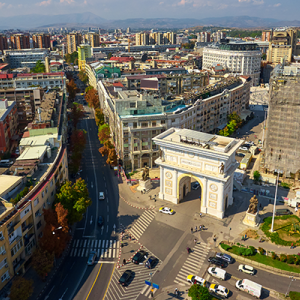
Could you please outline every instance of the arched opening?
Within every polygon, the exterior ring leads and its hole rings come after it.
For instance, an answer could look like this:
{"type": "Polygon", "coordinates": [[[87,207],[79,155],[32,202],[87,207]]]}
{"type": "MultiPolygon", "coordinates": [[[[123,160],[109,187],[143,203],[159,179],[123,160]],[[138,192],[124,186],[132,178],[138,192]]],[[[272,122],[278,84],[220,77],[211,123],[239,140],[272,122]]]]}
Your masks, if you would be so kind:
{"type": "Polygon", "coordinates": [[[202,189],[203,191],[202,185],[203,187],[201,180],[200,182],[199,178],[193,175],[189,174],[184,174],[178,178],[177,189],[177,195],[178,203],[186,202],[189,201],[198,200],[200,201],[200,205],[201,207],[202,189]]]}

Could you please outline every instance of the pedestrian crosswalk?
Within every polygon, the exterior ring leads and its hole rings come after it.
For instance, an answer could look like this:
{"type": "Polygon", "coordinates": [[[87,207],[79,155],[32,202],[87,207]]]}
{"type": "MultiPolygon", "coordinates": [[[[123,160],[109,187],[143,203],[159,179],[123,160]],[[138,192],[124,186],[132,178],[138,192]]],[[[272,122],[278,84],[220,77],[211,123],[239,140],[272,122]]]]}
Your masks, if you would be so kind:
{"type": "Polygon", "coordinates": [[[208,245],[206,243],[202,242],[197,244],[193,248],[191,254],[185,254],[189,256],[188,257],[176,277],[174,281],[176,283],[182,285],[188,284],[187,280],[187,276],[190,275],[198,275],[199,272],[203,264],[206,260],[210,249],[208,245]]]}
{"type": "Polygon", "coordinates": [[[144,212],[137,220],[131,228],[130,231],[133,236],[137,239],[139,239],[147,228],[154,218],[156,214],[156,211],[151,209],[144,212]]]}
{"type": "Polygon", "coordinates": [[[119,245],[119,241],[115,239],[107,240],[82,239],[74,239],[72,245],[71,244],[70,256],[73,257],[88,257],[90,251],[96,251],[97,253],[97,258],[108,259],[116,258],[118,257],[119,245]]]}
{"type": "MultiPolygon", "coordinates": [[[[152,273],[152,278],[158,270],[158,268],[162,262],[160,260],[157,265],[153,269],[149,269],[144,266],[144,263],[139,264],[135,264],[131,262],[127,264],[119,269],[115,269],[110,283],[105,296],[104,300],[129,300],[136,299],[141,293],[148,298],[152,298],[151,293],[151,287],[145,284],[145,280],[151,280],[150,273],[152,273]],[[125,270],[131,270],[134,274],[133,279],[129,282],[128,286],[123,286],[119,284],[119,280],[125,270]]],[[[154,255],[145,248],[142,248],[148,253],[148,257],[154,255]]],[[[155,294],[156,289],[153,289],[153,294],[155,294]]]]}

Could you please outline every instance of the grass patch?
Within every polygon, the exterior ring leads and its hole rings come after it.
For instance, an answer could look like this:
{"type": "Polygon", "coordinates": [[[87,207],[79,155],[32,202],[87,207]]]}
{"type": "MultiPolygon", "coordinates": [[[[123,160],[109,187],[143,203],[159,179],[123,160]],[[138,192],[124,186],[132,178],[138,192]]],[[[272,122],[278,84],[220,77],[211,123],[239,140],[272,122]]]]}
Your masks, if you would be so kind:
{"type": "Polygon", "coordinates": [[[293,300],[300,300],[300,293],[299,292],[291,291],[290,290],[289,295],[290,299],[293,300]]]}
{"type": "Polygon", "coordinates": [[[269,231],[271,227],[272,217],[268,217],[264,219],[264,222],[261,228],[266,235],[266,236],[270,237],[272,242],[279,245],[289,246],[293,243],[296,247],[300,245],[300,221],[299,217],[294,215],[290,216],[281,216],[275,217],[274,224],[274,234],[269,231]]]}
{"type": "MultiPolygon", "coordinates": [[[[268,256],[262,255],[257,252],[254,255],[248,256],[246,258],[253,261],[273,267],[279,269],[291,272],[300,273],[300,266],[294,265],[290,265],[286,263],[272,258],[268,256]]],[[[239,251],[240,247],[234,245],[226,251],[234,254],[239,255],[239,251]]]]}

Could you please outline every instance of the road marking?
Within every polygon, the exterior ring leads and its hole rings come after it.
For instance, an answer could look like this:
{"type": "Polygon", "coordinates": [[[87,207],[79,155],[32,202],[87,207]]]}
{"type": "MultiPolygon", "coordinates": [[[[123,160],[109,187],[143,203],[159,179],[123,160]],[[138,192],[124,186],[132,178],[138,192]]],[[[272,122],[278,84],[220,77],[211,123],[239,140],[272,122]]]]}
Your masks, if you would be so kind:
{"type": "Polygon", "coordinates": [[[45,298],[45,300],[47,300],[48,299],[50,294],[54,288],[55,287],[54,285],[48,294],[45,298]]]}
{"type": "Polygon", "coordinates": [[[106,233],[108,233],[108,224],[107,227],[106,233]]]}
{"type": "Polygon", "coordinates": [[[59,300],[62,300],[64,295],[65,295],[66,291],[67,293],[68,288],[67,288],[59,300]]]}
{"type": "Polygon", "coordinates": [[[89,249],[87,247],[86,251],[86,255],[84,256],[88,257],[89,253],[89,249]]]}
{"type": "Polygon", "coordinates": [[[106,180],[105,177],[103,177],[104,181],[106,180]]]}
{"type": "Polygon", "coordinates": [[[106,181],[105,183],[105,188],[106,186],[106,181]]]}
{"type": "Polygon", "coordinates": [[[73,293],[72,294],[70,298],[69,296],[69,300],[73,300],[74,299],[74,295],[76,291],[77,291],[80,284],[85,274],[87,269],[87,265],[86,265],[82,273],[81,272],[81,276],[78,282],[77,283],[76,287],[73,289],[73,293]]]}
{"type": "MultiPolygon", "coordinates": [[[[116,263],[113,261],[99,261],[96,263],[100,264],[103,263],[112,264],[116,263]]],[[[104,299],[104,298],[103,297],[103,299],[104,299]]]]}
{"type": "Polygon", "coordinates": [[[94,245],[94,240],[92,240],[91,243],[91,247],[95,246],[94,245]]]}
{"type": "Polygon", "coordinates": [[[109,212],[109,206],[107,204],[107,212],[109,212]]]}
{"type": "Polygon", "coordinates": [[[102,245],[103,250],[105,245],[105,240],[103,240],[102,245]]]}
{"type": "Polygon", "coordinates": [[[111,283],[112,277],[114,273],[115,268],[115,264],[114,263],[114,268],[113,269],[108,283],[107,286],[105,293],[103,297],[104,300],[107,293],[109,286],[111,283]]]}
{"type": "Polygon", "coordinates": [[[101,235],[103,235],[104,226],[102,226],[101,229],[101,235]]]}
{"type": "Polygon", "coordinates": [[[87,247],[90,247],[90,244],[91,240],[88,240],[87,245],[87,247]]]}
{"type": "Polygon", "coordinates": [[[98,248],[102,247],[101,246],[101,240],[99,240],[98,244],[98,248]]]}
{"type": "Polygon", "coordinates": [[[82,257],[84,256],[85,249],[83,247],[82,252],[81,258],[82,257]]]}
{"type": "MultiPolygon", "coordinates": [[[[74,258],[76,256],[77,252],[77,247],[74,252],[74,258]]],[[[79,251],[78,250],[78,252],[79,252],[79,251]]]]}
{"type": "Polygon", "coordinates": [[[72,265],[70,268],[70,270],[71,270],[75,263],[74,261],[72,265]]]}
{"type": "Polygon", "coordinates": [[[109,222],[109,215],[107,215],[107,222],[109,222]]]}

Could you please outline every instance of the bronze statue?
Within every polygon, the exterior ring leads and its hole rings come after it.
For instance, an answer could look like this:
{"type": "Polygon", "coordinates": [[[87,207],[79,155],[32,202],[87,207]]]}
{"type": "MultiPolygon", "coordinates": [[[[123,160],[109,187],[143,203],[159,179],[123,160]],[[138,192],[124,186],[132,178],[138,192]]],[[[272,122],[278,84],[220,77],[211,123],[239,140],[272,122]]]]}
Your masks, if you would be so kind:
{"type": "Polygon", "coordinates": [[[146,181],[149,177],[149,169],[146,165],[145,167],[142,174],[143,181],[146,181]]]}
{"type": "Polygon", "coordinates": [[[224,166],[223,161],[220,166],[220,174],[224,174],[225,164],[224,166]]]}
{"type": "Polygon", "coordinates": [[[258,207],[258,200],[255,194],[250,200],[250,204],[248,209],[248,213],[255,214],[257,213],[258,207]]]}

